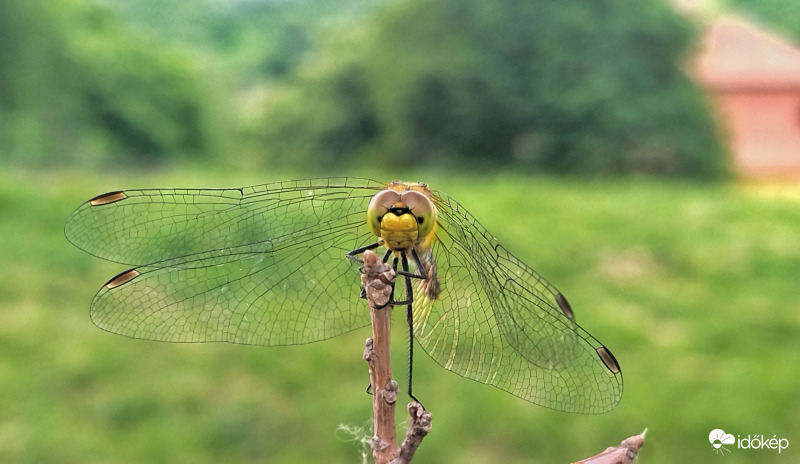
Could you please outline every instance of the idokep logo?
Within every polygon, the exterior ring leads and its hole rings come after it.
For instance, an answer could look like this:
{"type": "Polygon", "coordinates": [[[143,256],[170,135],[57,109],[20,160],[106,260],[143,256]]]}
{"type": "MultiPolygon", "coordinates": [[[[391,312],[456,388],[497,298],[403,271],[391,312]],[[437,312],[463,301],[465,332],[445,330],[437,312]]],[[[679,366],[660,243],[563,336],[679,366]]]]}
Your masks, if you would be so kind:
{"type": "Polygon", "coordinates": [[[776,434],[771,438],[760,435],[748,435],[745,437],[738,435],[735,437],[731,434],[726,433],[721,429],[713,429],[709,435],[709,441],[713,448],[715,453],[723,455],[731,451],[734,446],[739,449],[768,450],[776,450],[779,454],[790,445],[787,438],[778,438],[776,434]]]}
{"type": "Polygon", "coordinates": [[[709,435],[709,440],[714,449],[715,453],[724,455],[726,452],[730,452],[730,450],[723,445],[731,445],[735,444],[735,438],[732,434],[727,434],[721,429],[713,429],[709,435]]]}

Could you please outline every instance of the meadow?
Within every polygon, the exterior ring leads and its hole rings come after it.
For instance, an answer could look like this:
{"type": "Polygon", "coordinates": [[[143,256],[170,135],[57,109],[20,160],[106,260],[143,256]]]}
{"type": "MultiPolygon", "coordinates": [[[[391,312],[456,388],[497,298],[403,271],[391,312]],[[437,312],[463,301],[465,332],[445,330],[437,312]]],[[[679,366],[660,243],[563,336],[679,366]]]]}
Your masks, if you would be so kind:
{"type": "MultiPolygon", "coordinates": [[[[528,176],[507,172],[481,174],[387,172],[351,173],[382,179],[421,180],[457,199],[512,252],[543,274],[569,298],[579,323],[612,350],[622,366],[626,389],[619,407],[604,415],[567,414],[528,404],[497,389],[466,380],[441,369],[420,352],[415,359],[415,393],[433,414],[433,430],[418,450],[414,463],[471,462],[481,463],[568,462],[590,456],[647,427],[648,433],[639,463],[701,462],[748,463],[800,461],[800,290],[800,187],[789,185],[693,182],[647,178],[597,179],[528,176]],[[759,435],[789,439],[788,450],[730,448],[724,457],[715,455],[707,436],[718,427],[735,436],[759,435]]],[[[95,290],[125,266],[103,262],[71,246],[63,236],[63,223],[73,209],[96,194],[122,188],[239,186],[304,176],[179,168],[160,171],[3,170],[0,180],[0,461],[19,463],[250,462],[255,463],[360,462],[371,430],[371,399],[363,392],[369,380],[361,352],[369,330],[355,331],[328,341],[303,346],[267,348],[226,344],[171,344],[130,339],[100,331],[89,322],[88,307],[95,290]]],[[[394,372],[404,390],[406,354],[402,316],[395,314],[394,372]]],[[[404,396],[399,401],[398,420],[404,421],[404,396]]]]}

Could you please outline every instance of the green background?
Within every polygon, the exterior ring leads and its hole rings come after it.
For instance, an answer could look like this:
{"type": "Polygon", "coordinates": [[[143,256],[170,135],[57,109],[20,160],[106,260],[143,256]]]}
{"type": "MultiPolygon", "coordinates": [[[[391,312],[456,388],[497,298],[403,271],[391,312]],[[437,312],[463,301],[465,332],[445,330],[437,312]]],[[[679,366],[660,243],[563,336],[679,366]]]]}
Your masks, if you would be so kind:
{"type": "MultiPolygon", "coordinates": [[[[0,463],[361,462],[371,430],[371,398],[363,392],[369,380],[362,355],[367,329],[306,346],[266,348],[225,344],[171,344],[129,339],[100,331],[89,320],[88,307],[95,290],[124,267],[98,260],[69,245],[62,233],[67,215],[88,198],[113,189],[156,187],[232,187],[321,175],[346,175],[425,182],[459,201],[513,253],[544,275],[569,299],[579,323],[612,350],[622,366],[626,389],[619,407],[594,417],[547,410],[443,370],[420,352],[415,359],[414,392],[433,414],[433,427],[413,462],[567,462],[585,458],[648,428],[639,462],[787,463],[800,461],[800,297],[800,188],[796,181],[741,181],[726,173],[726,155],[703,94],[679,69],[697,44],[700,25],[673,14],[663,2],[605,0],[586,5],[532,2],[526,16],[472,2],[441,1],[442,8],[426,11],[427,1],[246,1],[10,0],[0,3],[0,463]],[[732,449],[726,456],[715,456],[707,435],[718,427],[733,435],[787,438],[791,446],[785,451],[732,449]],[[536,67],[518,73],[495,51],[536,57],[536,67]],[[439,28],[471,21],[474,35],[439,28]],[[515,49],[521,33],[537,52],[515,49]]],[[[795,38],[800,11],[783,1],[753,2],[728,2],[769,20],[795,38]]],[[[404,391],[407,351],[403,317],[395,315],[394,372],[404,391]]],[[[397,421],[406,420],[401,396],[397,421]]]]}
{"type": "MultiPolygon", "coordinates": [[[[697,183],[648,179],[584,180],[508,174],[463,175],[411,172],[402,177],[424,180],[457,198],[511,250],[546,276],[569,298],[581,324],[613,350],[623,369],[626,389],[621,404],[609,413],[597,416],[567,414],[530,405],[498,390],[462,379],[438,367],[421,353],[416,358],[415,392],[433,413],[433,430],[420,447],[415,462],[564,462],[586,457],[648,427],[642,462],[794,462],[800,410],[797,341],[800,330],[797,289],[800,254],[800,191],[795,187],[740,185],[709,186],[697,183]],[[774,452],[734,450],[723,458],[714,456],[706,436],[716,427],[737,435],[759,434],[789,438],[791,446],[778,457],[774,452]]],[[[363,393],[369,378],[361,355],[367,329],[306,346],[265,348],[218,344],[169,344],[128,339],[99,331],[88,320],[88,305],[95,290],[122,267],[97,260],[68,245],[62,234],[63,219],[82,201],[100,192],[124,187],[241,185],[273,179],[258,173],[224,173],[190,170],[157,172],[5,171],[0,189],[2,251],[0,331],[4,354],[0,363],[0,459],[6,462],[358,462],[363,445],[353,441],[370,435],[371,398],[363,393]],[[359,430],[356,438],[338,429],[342,426],[359,430]]],[[[402,388],[406,366],[402,317],[396,316],[394,368],[402,388]]]]}

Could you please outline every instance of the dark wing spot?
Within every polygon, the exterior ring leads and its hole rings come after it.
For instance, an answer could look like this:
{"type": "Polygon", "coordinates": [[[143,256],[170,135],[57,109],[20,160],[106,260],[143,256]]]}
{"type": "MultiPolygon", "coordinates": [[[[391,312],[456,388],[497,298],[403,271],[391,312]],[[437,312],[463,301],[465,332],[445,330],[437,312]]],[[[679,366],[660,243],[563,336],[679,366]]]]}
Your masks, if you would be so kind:
{"type": "Polygon", "coordinates": [[[618,374],[621,370],[617,361],[611,352],[604,346],[595,349],[603,362],[610,372],[614,374],[618,374]]]}

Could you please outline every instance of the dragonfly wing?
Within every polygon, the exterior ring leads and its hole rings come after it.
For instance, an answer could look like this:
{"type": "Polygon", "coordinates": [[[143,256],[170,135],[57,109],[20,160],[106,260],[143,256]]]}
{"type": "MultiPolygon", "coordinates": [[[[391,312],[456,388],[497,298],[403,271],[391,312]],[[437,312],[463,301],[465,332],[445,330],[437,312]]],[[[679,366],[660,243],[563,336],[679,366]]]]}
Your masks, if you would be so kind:
{"type": "Polygon", "coordinates": [[[222,189],[159,189],[127,190],[100,195],[78,207],[69,217],[65,226],[65,235],[74,245],[93,255],[111,261],[132,265],[141,265],[206,251],[233,247],[291,235],[294,232],[314,227],[338,214],[359,212],[362,222],[366,206],[376,191],[385,188],[385,184],[366,179],[348,178],[324,178],[281,182],[242,188],[222,189]]]}
{"type": "Polygon", "coordinates": [[[135,269],[138,275],[116,287],[114,279],[101,289],[92,302],[91,317],[95,324],[106,330],[131,337],[174,342],[223,341],[242,344],[275,345],[301,344],[326,339],[369,324],[369,313],[359,300],[357,290],[358,272],[343,256],[350,249],[341,242],[351,243],[358,239],[352,227],[347,237],[326,237],[325,241],[309,237],[312,247],[275,241],[201,253],[135,269]]]}
{"type": "Polygon", "coordinates": [[[358,299],[356,266],[345,258],[345,253],[367,242],[370,234],[364,221],[364,207],[381,184],[344,179],[339,183],[323,179],[314,185],[301,181],[230,190],[151,190],[125,191],[126,198],[102,205],[85,204],[74,213],[67,226],[67,236],[82,248],[106,259],[141,264],[143,260],[155,260],[113,278],[95,295],[91,310],[92,319],[100,328],[132,337],[175,342],[223,341],[246,344],[279,345],[306,343],[326,339],[369,323],[369,314],[358,299]],[[236,192],[243,193],[235,202],[236,192]],[[92,227],[96,215],[97,225],[92,227]]]}
{"type": "Polygon", "coordinates": [[[611,409],[620,401],[622,390],[622,376],[612,356],[597,340],[575,323],[566,300],[541,276],[508,252],[459,203],[437,192],[436,203],[440,216],[432,251],[438,270],[441,294],[438,299],[429,299],[421,286],[415,294],[414,334],[425,351],[442,366],[462,376],[500,388],[528,401],[547,407],[571,412],[598,413],[611,409]]]}

